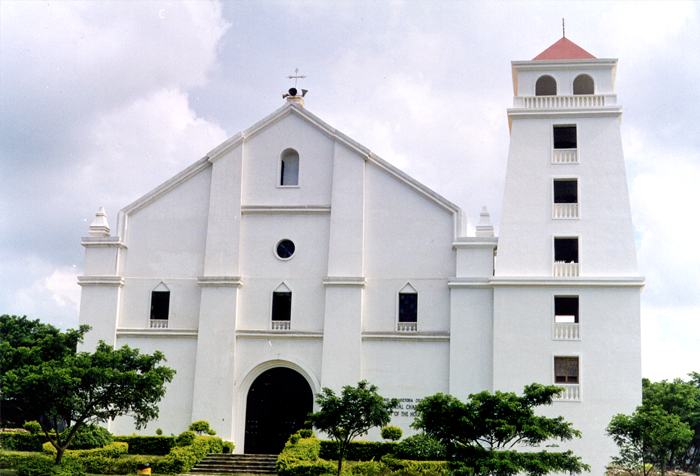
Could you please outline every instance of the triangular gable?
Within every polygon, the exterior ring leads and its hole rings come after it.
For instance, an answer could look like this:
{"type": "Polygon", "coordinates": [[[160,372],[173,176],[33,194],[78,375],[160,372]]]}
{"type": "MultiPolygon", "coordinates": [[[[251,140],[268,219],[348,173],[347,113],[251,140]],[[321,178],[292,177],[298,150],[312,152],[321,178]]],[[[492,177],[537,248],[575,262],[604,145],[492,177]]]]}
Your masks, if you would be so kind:
{"type": "Polygon", "coordinates": [[[582,59],[595,59],[596,57],[592,55],[565,37],[563,37],[548,48],[533,59],[533,61],[540,60],[559,60],[582,59]]]}

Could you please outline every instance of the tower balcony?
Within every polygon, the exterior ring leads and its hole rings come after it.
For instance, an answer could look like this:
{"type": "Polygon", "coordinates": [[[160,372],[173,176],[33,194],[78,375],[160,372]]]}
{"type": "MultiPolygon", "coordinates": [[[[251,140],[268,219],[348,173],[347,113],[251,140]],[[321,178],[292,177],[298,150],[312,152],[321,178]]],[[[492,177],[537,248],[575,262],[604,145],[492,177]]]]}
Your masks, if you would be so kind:
{"type": "Polygon", "coordinates": [[[579,263],[573,262],[555,261],[553,269],[553,276],[558,277],[572,277],[579,276],[579,263]]]}
{"type": "Polygon", "coordinates": [[[574,95],[562,96],[558,95],[528,96],[518,96],[514,97],[513,107],[524,109],[552,109],[589,108],[613,106],[617,105],[617,94],[612,94],[598,95],[587,94],[583,95],[574,95]]]}

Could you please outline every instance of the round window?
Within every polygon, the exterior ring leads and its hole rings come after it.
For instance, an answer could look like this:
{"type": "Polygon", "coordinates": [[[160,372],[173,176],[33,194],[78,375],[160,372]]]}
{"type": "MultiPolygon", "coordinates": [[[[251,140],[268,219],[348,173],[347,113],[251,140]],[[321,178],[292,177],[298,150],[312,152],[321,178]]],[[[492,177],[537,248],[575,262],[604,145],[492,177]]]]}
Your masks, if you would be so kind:
{"type": "Polygon", "coordinates": [[[277,256],[281,259],[288,259],[292,257],[295,251],[295,245],[291,240],[285,239],[279,242],[276,247],[276,252],[277,256]]]}

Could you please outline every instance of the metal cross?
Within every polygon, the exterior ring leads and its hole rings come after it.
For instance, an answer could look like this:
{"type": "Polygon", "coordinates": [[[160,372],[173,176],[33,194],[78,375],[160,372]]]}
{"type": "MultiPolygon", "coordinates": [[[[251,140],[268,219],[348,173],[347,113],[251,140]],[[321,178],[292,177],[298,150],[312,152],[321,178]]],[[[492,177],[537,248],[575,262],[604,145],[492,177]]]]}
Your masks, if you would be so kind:
{"type": "Polygon", "coordinates": [[[295,75],[292,75],[288,76],[288,79],[295,79],[295,88],[297,87],[297,83],[298,79],[303,79],[307,77],[304,75],[298,75],[299,71],[297,67],[295,70],[295,75]]]}

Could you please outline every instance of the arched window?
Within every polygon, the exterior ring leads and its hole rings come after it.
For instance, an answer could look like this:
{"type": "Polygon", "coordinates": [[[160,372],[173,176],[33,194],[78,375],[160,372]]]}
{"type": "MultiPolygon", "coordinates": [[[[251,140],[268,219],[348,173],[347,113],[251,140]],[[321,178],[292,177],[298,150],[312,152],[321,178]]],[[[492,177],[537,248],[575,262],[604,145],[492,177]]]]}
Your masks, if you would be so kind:
{"type": "Polygon", "coordinates": [[[556,81],[553,77],[548,75],[544,75],[539,78],[536,83],[536,87],[535,96],[552,96],[557,94],[557,86],[556,81]]]}
{"type": "Polygon", "coordinates": [[[574,79],[573,86],[573,91],[574,95],[594,94],[594,81],[592,77],[586,74],[581,74],[574,79]]]}
{"type": "Polygon", "coordinates": [[[161,282],[151,293],[150,322],[150,328],[168,328],[170,294],[170,290],[161,282]]]}
{"type": "Polygon", "coordinates": [[[279,184],[281,186],[297,186],[299,177],[299,153],[293,149],[286,149],[281,153],[279,184]]]}

